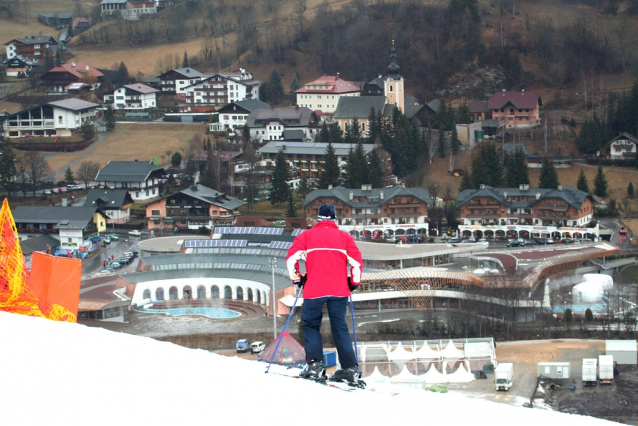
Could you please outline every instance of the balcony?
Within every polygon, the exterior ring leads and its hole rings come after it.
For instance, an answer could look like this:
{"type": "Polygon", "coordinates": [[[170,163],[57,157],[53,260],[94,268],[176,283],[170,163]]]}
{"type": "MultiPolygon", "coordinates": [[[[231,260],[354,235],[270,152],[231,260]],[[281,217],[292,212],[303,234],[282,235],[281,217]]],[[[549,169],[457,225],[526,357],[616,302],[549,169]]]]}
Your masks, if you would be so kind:
{"type": "Polygon", "coordinates": [[[464,216],[461,217],[481,217],[488,218],[499,219],[500,218],[500,214],[496,213],[469,213],[464,216]]]}
{"type": "Polygon", "coordinates": [[[400,213],[397,212],[393,213],[388,213],[386,214],[390,217],[404,216],[413,217],[418,217],[422,216],[422,213],[420,212],[406,212],[400,213]]]}

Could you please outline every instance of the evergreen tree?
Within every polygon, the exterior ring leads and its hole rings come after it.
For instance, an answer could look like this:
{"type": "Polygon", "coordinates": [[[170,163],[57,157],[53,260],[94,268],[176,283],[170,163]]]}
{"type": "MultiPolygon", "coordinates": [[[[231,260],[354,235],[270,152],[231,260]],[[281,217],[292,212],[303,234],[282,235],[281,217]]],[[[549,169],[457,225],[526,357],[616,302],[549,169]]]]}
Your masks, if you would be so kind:
{"type": "Polygon", "coordinates": [[[357,117],[354,117],[351,123],[347,127],[345,135],[344,142],[348,144],[355,144],[361,141],[362,135],[360,123],[357,117]]]}
{"type": "Polygon", "coordinates": [[[310,186],[308,179],[305,176],[301,178],[297,192],[302,199],[305,199],[306,195],[312,191],[312,189],[310,186]]]}
{"type": "Polygon", "coordinates": [[[499,160],[499,156],[493,143],[488,142],[484,142],[478,149],[472,161],[471,181],[474,188],[477,189],[483,184],[493,187],[498,187],[502,184],[503,174],[503,168],[499,160]]]}
{"type": "Polygon", "coordinates": [[[4,139],[2,142],[2,152],[0,156],[0,189],[4,194],[5,192],[9,198],[13,191],[15,185],[14,180],[16,173],[15,162],[16,156],[8,139],[4,139]]]}
{"type": "Polygon", "coordinates": [[[189,60],[188,55],[186,49],[184,52],[182,63],[182,68],[186,68],[190,67],[189,62],[189,60]]]}
{"type": "Polygon", "coordinates": [[[81,127],[80,132],[82,136],[85,140],[93,140],[96,136],[96,131],[92,122],[87,120],[83,123],[81,127]]]}
{"type": "Polygon", "coordinates": [[[463,191],[467,189],[473,189],[474,187],[472,183],[472,178],[470,173],[468,170],[464,170],[464,171],[459,189],[459,192],[463,191]]]}
{"type": "Polygon", "coordinates": [[[125,84],[129,82],[129,75],[128,70],[124,62],[122,60],[118,67],[116,75],[116,84],[125,84]]]}
{"type": "Polygon", "coordinates": [[[453,125],[452,131],[451,142],[451,148],[452,154],[457,155],[458,155],[459,152],[462,144],[458,137],[458,134],[456,129],[456,125],[453,125]]]}
{"type": "Polygon", "coordinates": [[[550,158],[546,156],[543,161],[539,181],[539,188],[544,189],[557,189],[560,184],[556,170],[553,162],[550,158]]]}
{"type": "Polygon", "coordinates": [[[292,78],[290,86],[289,98],[292,104],[296,106],[296,92],[300,87],[300,83],[298,79],[297,74],[295,73],[292,78]]]}
{"type": "Polygon", "coordinates": [[[631,181],[628,185],[627,192],[627,194],[629,198],[633,198],[634,194],[634,187],[631,181]]]}
{"type": "Polygon", "coordinates": [[[438,154],[440,158],[445,158],[447,152],[446,148],[445,133],[442,129],[439,129],[438,134],[439,132],[438,141],[438,154]]]}
{"type": "Polygon", "coordinates": [[[287,217],[297,217],[297,215],[294,202],[293,191],[291,187],[289,187],[288,194],[288,200],[287,198],[288,204],[286,214],[287,217]]]}
{"type": "Polygon", "coordinates": [[[260,98],[262,98],[264,102],[276,105],[282,102],[285,98],[283,85],[282,84],[281,77],[277,69],[273,69],[270,75],[268,80],[260,85],[260,98]]]}
{"type": "Polygon", "coordinates": [[[369,114],[368,119],[369,124],[368,139],[368,143],[375,143],[376,139],[381,136],[382,130],[381,118],[375,111],[374,107],[372,107],[369,114]]]}
{"type": "Polygon", "coordinates": [[[217,183],[215,173],[213,172],[213,168],[209,166],[210,167],[206,167],[204,171],[201,175],[199,183],[200,184],[206,187],[214,189],[217,188],[217,183]]]}
{"type": "Polygon", "coordinates": [[[70,168],[71,167],[68,167],[65,173],[65,181],[69,183],[75,182],[75,179],[74,174],[70,168]]]}
{"type": "Polygon", "coordinates": [[[594,194],[599,197],[603,197],[607,196],[608,183],[604,172],[602,164],[599,164],[596,175],[594,181],[594,194]]]}
{"type": "Polygon", "coordinates": [[[383,177],[385,173],[383,163],[377,149],[373,149],[370,153],[368,157],[369,165],[369,182],[372,186],[372,188],[383,188],[383,177]]]}
{"type": "Polygon", "coordinates": [[[333,148],[332,143],[329,142],[326,151],[326,155],[325,160],[322,165],[323,169],[320,175],[319,182],[319,189],[327,189],[331,185],[334,187],[340,185],[340,169],[338,159],[333,148]]]}
{"type": "Polygon", "coordinates": [[[182,162],[182,156],[179,152],[175,152],[171,157],[171,165],[175,167],[180,167],[182,162]]]}
{"type": "Polygon", "coordinates": [[[107,105],[107,107],[105,111],[104,118],[106,126],[106,131],[110,131],[114,130],[116,126],[115,115],[111,105],[107,105]]]}
{"type": "Polygon", "coordinates": [[[587,178],[582,167],[577,181],[577,189],[584,192],[589,193],[589,188],[587,178]]]}
{"type": "Polygon", "coordinates": [[[344,182],[348,188],[360,188],[362,184],[369,184],[370,182],[369,168],[363,146],[360,141],[353,150],[352,148],[349,153],[346,161],[344,182]]]}
{"type": "Polygon", "coordinates": [[[514,188],[519,188],[519,185],[524,184],[529,184],[529,177],[525,154],[519,145],[513,155],[509,156],[506,161],[506,169],[505,178],[507,187],[514,188]]]}
{"type": "Polygon", "coordinates": [[[457,123],[462,124],[468,124],[472,122],[471,114],[467,102],[464,100],[457,110],[457,123]]]}
{"type": "Polygon", "coordinates": [[[578,134],[577,141],[578,146],[582,153],[589,154],[594,154],[613,137],[611,132],[605,123],[601,122],[595,115],[592,120],[586,120],[578,134]]]}
{"type": "Polygon", "coordinates": [[[275,204],[280,205],[284,203],[288,200],[289,186],[287,182],[289,179],[289,169],[285,155],[281,149],[277,154],[275,161],[275,168],[273,172],[270,193],[270,201],[274,206],[275,204]]]}

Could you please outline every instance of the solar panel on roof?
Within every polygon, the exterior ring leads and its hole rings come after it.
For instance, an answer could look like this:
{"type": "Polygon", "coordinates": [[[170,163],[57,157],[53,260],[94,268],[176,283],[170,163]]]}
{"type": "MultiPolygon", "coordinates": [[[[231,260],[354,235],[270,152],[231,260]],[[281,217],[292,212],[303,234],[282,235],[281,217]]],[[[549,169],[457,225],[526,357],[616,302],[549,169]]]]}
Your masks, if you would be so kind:
{"type": "Polygon", "coordinates": [[[278,249],[287,249],[291,247],[292,245],[292,243],[291,242],[279,241],[273,241],[269,244],[269,248],[278,249]]]}
{"type": "Polygon", "coordinates": [[[247,244],[247,240],[203,240],[188,240],[184,242],[184,248],[203,247],[245,247],[247,244]]]}
{"type": "Polygon", "coordinates": [[[220,234],[224,234],[229,233],[232,228],[228,227],[215,227],[214,233],[220,234]]]}
{"type": "Polygon", "coordinates": [[[305,231],[302,229],[296,229],[292,232],[292,236],[295,237],[299,235],[303,232],[305,231]]]}
{"type": "Polygon", "coordinates": [[[262,228],[255,228],[255,234],[264,235],[280,235],[282,234],[284,229],[282,228],[264,227],[260,227],[262,228]]]}

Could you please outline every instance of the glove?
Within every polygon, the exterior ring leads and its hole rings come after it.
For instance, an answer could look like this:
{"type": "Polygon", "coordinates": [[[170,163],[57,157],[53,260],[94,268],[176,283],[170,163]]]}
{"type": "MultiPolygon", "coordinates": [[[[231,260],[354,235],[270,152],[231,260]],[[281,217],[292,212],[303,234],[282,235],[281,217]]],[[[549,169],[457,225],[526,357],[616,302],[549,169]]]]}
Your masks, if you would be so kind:
{"type": "Polygon", "coordinates": [[[294,283],[297,286],[302,290],[307,280],[307,274],[300,274],[300,279],[298,282],[294,283]]]}
{"type": "Polygon", "coordinates": [[[348,276],[347,279],[349,290],[352,292],[356,291],[358,289],[358,285],[353,284],[351,281],[351,277],[348,276]]]}

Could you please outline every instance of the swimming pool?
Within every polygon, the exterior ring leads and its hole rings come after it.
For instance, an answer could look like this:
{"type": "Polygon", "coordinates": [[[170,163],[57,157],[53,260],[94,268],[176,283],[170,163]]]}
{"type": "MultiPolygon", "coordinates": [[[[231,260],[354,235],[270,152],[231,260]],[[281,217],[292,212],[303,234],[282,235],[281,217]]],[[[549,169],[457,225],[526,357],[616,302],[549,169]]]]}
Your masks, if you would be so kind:
{"type": "Polygon", "coordinates": [[[240,313],[229,309],[209,307],[187,307],[183,308],[159,309],[135,309],[139,312],[148,313],[161,313],[172,316],[186,316],[193,315],[204,316],[215,319],[226,319],[238,317],[242,314],[240,313]]]}

